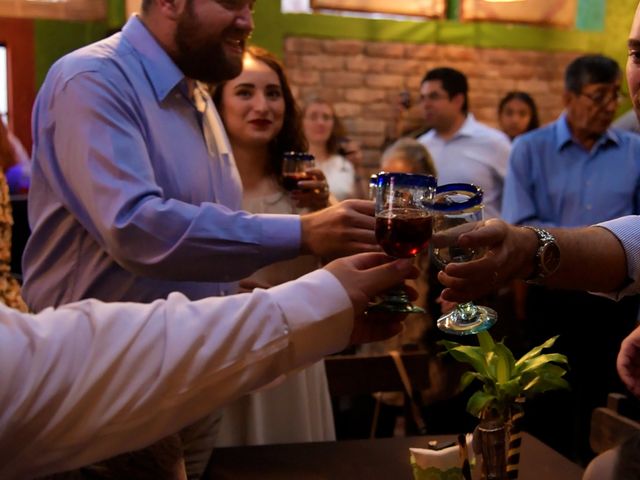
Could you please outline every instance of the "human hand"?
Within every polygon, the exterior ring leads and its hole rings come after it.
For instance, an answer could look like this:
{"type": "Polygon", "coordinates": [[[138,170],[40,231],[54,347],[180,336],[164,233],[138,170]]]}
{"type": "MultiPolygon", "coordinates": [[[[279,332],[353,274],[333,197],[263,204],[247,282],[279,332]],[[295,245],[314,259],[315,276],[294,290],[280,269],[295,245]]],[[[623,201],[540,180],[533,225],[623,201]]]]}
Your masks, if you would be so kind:
{"type": "MultiPolygon", "coordinates": [[[[412,259],[405,259],[395,260],[381,253],[366,253],[340,259],[330,263],[324,267],[334,275],[342,284],[351,300],[354,310],[354,326],[350,340],[350,344],[356,344],[382,340],[398,334],[402,328],[402,321],[406,315],[379,312],[375,314],[365,313],[371,299],[408,278],[415,278],[418,274],[418,270],[414,267],[412,259]]],[[[411,294],[415,297],[415,290],[411,294]]]]}
{"type": "Polygon", "coordinates": [[[291,192],[291,197],[297,208],[308,208],[313,211],[328,207],[329,198],[330,194],[329,187],[324,174],[320,169],[313,169],[308,171],[313,180],[302,180],[298,181],[298,189],[291,192]]]}
{"type": "Polygon", "coordinates": [[[635,396],[640,398],[640,327],[638,327],[627,336],[623,341],[620,348],[617,359],[617,369],[620,377],[627,387],[635,396]]]}
{"type": "Polygon", "coordinates": [[[336,204],[322,210],[301,216],[302,244],[301,248],[304,253],[310,253],[325,258],[336,258],[342,256],[365,252],[380,251],[374,234],[375,220],[375,207],[373,201],[351,199],[336,204]]]}
{"type": "Polygon", "coordinates": [[[349,138],[344,138],[340,143],[339,153],[349,161],[351,162],[356,170],[363,165],[363,155],[362,150],[359,143],[349,138]]]}
{"type": "MultiPolygon", "coordinates": [[[[479,259],[469,262],[448,264],[438,275],[438,280],[446,287],[442,293],[442,299],[451,302],[465,302],[484,296],[516,278],[526,278],[533,268],[533,261],[537,245],[537,239],[534,232],[523,228],[510,225],[501,220],[491,219],[479,225],[472,231],[464,233],[458,238],[457,245],[464,248],[486,248],[486,253],[479,259]]],[[[431,243],[437,247],[439,242],[446,243],[447,237],[440,238],[435,234],[431,243]]]]}

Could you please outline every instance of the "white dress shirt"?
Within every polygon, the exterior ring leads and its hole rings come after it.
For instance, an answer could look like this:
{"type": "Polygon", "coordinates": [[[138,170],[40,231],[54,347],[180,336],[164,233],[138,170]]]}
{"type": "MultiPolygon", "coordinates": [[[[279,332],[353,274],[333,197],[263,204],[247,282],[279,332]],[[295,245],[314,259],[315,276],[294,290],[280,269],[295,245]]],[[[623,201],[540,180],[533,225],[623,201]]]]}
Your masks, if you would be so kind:
{"type": "Polygon", "coordinates": [[[56,309],[49,308],[36,315],[23,314],[0,305],[0,477],[4,480],[29,478],[71,469],[124,452],[142,448],[190,424],[240,396],[266,384],[281,374],[313,362],[346,346],[352,329],[353,314],[351,302],[338,280],[326,270],[318,270],[290,283],[241,295],[190,302],[184,295],[177,293],[151,304],[119,303],[107,304],[88,299],[56,309]]]}
{"type": "Polygon", "coordinates": [[[511,146],[509,138],[502,132],[487,126],[475,120],[473,114],[468,114],[466,120],[453,137],[447,140],[440,137],[434,129],[419,137],[418,141],[425,145],[433,157],[438,175],[438,184],[459,183],[472,183],[482,188],[484,192],[485,218],[500,217],[500,212],[504,179],[506,174],[511,146]]]}

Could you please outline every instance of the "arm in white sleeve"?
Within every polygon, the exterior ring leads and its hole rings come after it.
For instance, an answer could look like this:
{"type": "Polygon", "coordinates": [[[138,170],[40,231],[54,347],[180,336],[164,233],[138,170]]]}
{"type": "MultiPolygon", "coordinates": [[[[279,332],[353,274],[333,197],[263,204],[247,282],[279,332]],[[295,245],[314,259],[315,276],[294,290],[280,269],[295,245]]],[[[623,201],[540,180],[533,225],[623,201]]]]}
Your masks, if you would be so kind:
{"type": "Polygon", "coordinates": [[[83,301],[29,316],[0,306],[0,479],[27,478],[71,469],[127,451],[136,450],[172,433],[282,374],[344,348],[347,344],[353,325],[353,312],[349,298],[337,279],[326,270],[318,270],[297,280],[269,289],[223,298],[212,298],[191,302],[179,293],[148,305],[129,303],[104,304],[94,300],[83,301]]]}

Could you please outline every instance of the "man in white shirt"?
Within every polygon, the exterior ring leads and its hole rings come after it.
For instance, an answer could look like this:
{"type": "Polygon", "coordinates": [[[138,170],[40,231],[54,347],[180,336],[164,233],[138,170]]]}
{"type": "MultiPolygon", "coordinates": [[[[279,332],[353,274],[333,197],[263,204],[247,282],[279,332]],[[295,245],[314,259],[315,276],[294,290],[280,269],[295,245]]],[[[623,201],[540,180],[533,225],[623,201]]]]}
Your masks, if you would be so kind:
{"type": "Polygon", "coordinates": [[[433,157],[438,174],[439,184],[456,183],[474,183],[484,190],[485,217],[499,217],[502,196],[503,180],[506,173],[510,148],[510,140],[506,134],[476,121],[473,114],[469,113],[468,90],[468,82],[464,74],[452,68],[440,67],[427,72],[422,81],[420,92],[424,110],[425,124],[431,129],[417,139],[425,145],[433,157]]]}
{"type": "Polygon", "coordinates": [[[385,255],[370,253],[338,260],[293,282],[247,294],[190,301],[179,292],[150,304],[104,303],[88,299],[55,309],[47,309],[36,315],[27,315],[0,305],[0,479],[23,479],[64,471],[124,452],[145,447],[276,378],[353,344],[382,339],[399,332],[398,318],[370,318],[364,314],[368,299],[417,272],[409,260],[391,261],[385,255]]]}

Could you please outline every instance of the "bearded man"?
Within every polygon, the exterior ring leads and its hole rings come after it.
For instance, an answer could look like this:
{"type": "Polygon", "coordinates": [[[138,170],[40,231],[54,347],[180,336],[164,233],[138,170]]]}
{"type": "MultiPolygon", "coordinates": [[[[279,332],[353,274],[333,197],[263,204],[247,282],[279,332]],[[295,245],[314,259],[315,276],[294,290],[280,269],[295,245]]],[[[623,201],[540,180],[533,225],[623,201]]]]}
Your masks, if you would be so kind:
{"type": "MultiPolygon", "coordinates": [[[[198,82],[217,83],[240,74],[245,43],[253,28],[253,0],[143,0],[141,15],[131,17],[120,33],[65,56],[52,67],[38,95],[33,114],[34,143],[32,186],[29,201],[32,235],[24,253],[24,298],[34,311],[86,298],[114,301],[150,302],[177,290],[192,300],[235,293],[236,281],[270,263],[309,253],[327,258],[376,249],[372,202],[351,200],[309,215],[252,215],[240,211],[241,183],[226,135],[214,106],[198,82]]],[[[183,438],[189,476],[197,478],[211,452],[199,439],[213,440],[215,429],[209,426],[183,438]],[[189,456],[192,445],[199,454],[189,456]]]]}

